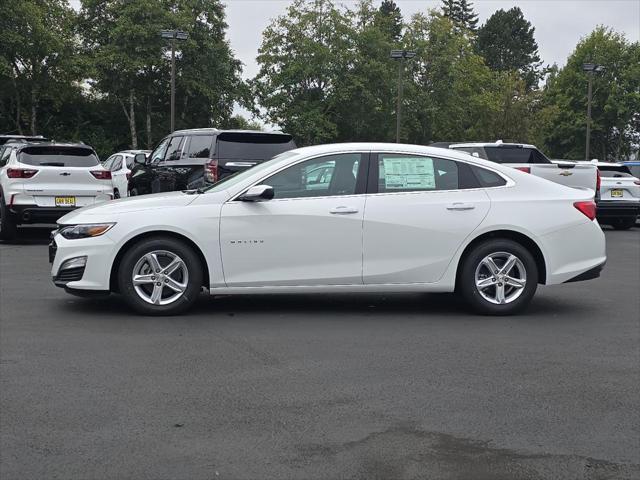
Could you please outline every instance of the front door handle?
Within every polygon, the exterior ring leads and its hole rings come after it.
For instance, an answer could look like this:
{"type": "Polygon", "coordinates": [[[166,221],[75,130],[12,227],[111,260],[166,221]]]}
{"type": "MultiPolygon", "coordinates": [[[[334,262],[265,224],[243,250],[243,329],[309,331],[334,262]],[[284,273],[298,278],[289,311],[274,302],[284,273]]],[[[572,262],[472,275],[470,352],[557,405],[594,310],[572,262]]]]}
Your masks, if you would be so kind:
{"type": "Polygon", "coordinates": [[[454,203],[447,206],[447,210],[458,211],[462,211],[471,210],[475,209],[475,205],[468,203],[454,203]]]}
{"type": "Polygon", "coordinates": [[[354,207],[344,206],[337,206],[339,207],[332,208],[330,211],[331,214],[351,214],[358,213],[358,209],[354,207]]]}

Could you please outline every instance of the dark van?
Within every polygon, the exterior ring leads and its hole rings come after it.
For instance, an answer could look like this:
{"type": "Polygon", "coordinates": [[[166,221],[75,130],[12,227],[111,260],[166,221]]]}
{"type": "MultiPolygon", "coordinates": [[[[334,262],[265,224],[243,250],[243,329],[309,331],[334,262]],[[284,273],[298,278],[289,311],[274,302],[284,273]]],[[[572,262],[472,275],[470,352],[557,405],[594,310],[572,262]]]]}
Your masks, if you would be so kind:
{"type": "Polygon", "coordinates": [[[250,168],[283,152],[296,148],[291,135],[278,132],[269,133],[265,132],[241,130],[222,130],[208,128],[176,131],[164,138],[148,156],[141,154],[136,155],[128,186],[130,196],[161,192],[194,189],[217,181],[236,172],[250,168]]]}

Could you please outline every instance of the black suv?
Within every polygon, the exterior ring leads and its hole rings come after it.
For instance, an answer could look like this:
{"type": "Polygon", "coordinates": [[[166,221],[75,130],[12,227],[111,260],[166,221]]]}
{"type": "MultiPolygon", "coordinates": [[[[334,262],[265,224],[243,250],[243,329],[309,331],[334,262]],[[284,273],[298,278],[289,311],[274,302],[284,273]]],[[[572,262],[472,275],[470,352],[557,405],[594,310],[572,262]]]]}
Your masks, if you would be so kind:
{"type": "Polygon", "coordinates": [[[148,156],[141,154],[136,155],[128,186],[130,196],[161,192],[194,189],[217,181],[236,172],[250,168],[283,152],[296,148],[291,135],[278,132],[271,133],[242,130],[220,130],[211,128],[176,131],[164,138],[148,156]]]}

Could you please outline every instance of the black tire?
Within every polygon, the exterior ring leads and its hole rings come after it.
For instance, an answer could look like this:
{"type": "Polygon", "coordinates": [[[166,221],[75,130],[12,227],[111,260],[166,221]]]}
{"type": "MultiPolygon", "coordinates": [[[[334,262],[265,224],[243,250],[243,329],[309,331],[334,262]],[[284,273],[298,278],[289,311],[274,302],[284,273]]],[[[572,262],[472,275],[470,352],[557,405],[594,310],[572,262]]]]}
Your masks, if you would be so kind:
{"type": "Polygon", "coordinates": [[[9,241],[13,241],[17,239],[17,224],[15,220],[11,214],[10,214],[2,196],[0,196],[0,240],[9,241]]]}
{"type": "Polygon", "coordinates": [[[120,194],[118,189],[114,189],[114,199],[118,199],[120,198],[120,194]]]}
{"type": "MultiPolygon", "coordinates": [[[[538,282],[538,269],[533,255],[522,245],[509,239],[490,239],[476,246],[464,256],[457,281],[458,290],[475,312],[486,315],[509,315],[519,312],[528,305],[536,291],[538,282]],[[480,265],[483,260],[492,255],[496,255],[499,259],[503,253],[515,256],[521,262],[516,265],[516,269],[519,273],[519,278],[526,278],[525,284],[518,296],[515,295],[517,288],[510,286],[507,282],[499,283],[504,277],[500,274],[493,276],[489,274],[491,283],[495,281],[495,286],[489,286],[482,290],[486,296],[492,296],[492,292],[496,299],[498,285],[504,288],[503,292],[514,292],[515,299],[507,303],[497,304],[485,299],[476,285],[476,272],[483,276],[482,272],[488,273],[488,268],[480,265]],[[523,267],[525,276],[519,270],[523,267]]],[[[495,262],[499,268],[505,265],[495,262]]],[[[507,299],[510,294],[504,295],[507,299]]]]}
{"type": "MultiPolygon", "coordinates": [[[[197,253],[187,244],[177,239],[165,236],[148,238],[130,247],[121,260],[117,274],[119,290],[129,305],[139,313],[147,315],[175,315],[184,312],[194,304],[200,292],[203,282],[202,263],[197,253]],[[153,272],[148,272],[149,263],[141,259],[147,254],[160,251],[166,252],[179,257],[183,262],[187,271],[187,280],[184,282],[184,277],[180,281],[187,284],[181,296],[171,303],[164,305],[150,303],[144,299],[133,284],[134,268],[142,262],[146,272],[153,276],[153,272]]],[[[154,285],[160,285],[160,283],[151,283],[138,287],[145,290],[142,294],[152,295],[149,290],[154,291],[154,285]]],[[[161,289],[163,295],[170,296],[173,291],[163,285],[161,289]]],[[[157,255],[160,259],[161,267],[167,267],[166,262],[162,265],[162,257],[157,255]]],[[[162,276],[152,278],[162,281],[162,276]]]]}
{"type": "Polygon", "coordinates": [[[139,194],[137,189],[135,188],[134,188],[129,191],[129,196],[138,196],[139,194]]]}
{"type": "Polygon", "coordinates": [[[618,218],[613,220],[611,224],[614,229],[617,230],[627,230],[635,226],[636,220],[635,218],[618,218]]]}

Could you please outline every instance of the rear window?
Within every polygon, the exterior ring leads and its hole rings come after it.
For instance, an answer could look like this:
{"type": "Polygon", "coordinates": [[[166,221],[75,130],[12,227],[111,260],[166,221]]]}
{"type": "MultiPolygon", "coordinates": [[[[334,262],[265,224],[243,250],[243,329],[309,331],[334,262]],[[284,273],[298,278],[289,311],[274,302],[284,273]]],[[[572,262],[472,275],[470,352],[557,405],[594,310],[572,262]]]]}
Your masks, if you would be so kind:
{"type": "Polygon", "coordinates": [[[536,164],[549,163],[551,162],[536,149],[530,148],[515,147],[510,146],[492,147],[485,146],[484,148],[486,159],[498,163],[536,164]]]}
{"type": "Polygon", "coordinates": [[[616,178],[627,177],[631,177],[633,176],[630,171],[628,167],[620,165],[622,166],[599,166],[598,169],[602,177],[611,177],[616,178]]]}
{"type": "Polygon", "coordinates": [[[229,132],[218,135],[216,157],[220,159],[266,160],[271,158],[283,152],[296,148],[295,144],[291,136],[287,135],[256,133],[239,133],[229,132]]]}
{"type": "Polygon", "coordinates": [[[24,164],[35,166],[83,167],[90,167],[97,166],[99,162],[98,158],[92,149],[84,148],[50,146],[48,147],[28,147],[20,151],[18,161],[24,164]]]}

